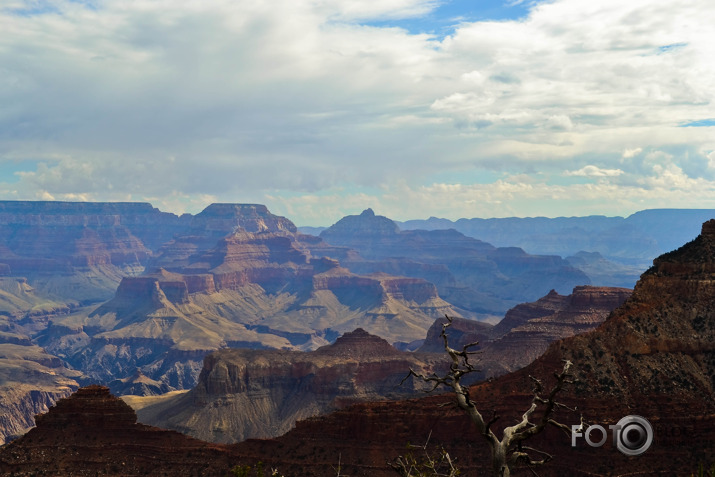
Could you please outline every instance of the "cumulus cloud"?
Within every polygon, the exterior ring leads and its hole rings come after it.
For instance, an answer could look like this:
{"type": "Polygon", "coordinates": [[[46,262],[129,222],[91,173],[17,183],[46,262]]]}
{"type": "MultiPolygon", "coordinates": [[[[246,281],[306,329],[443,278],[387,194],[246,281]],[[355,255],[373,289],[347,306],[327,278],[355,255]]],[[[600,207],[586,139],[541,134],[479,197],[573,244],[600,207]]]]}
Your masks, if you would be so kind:
{"type": "MultiPolygon", "coordinates": [[[[517,21],[460,21],[446,39],[389,26],[389,20],[427,18],[441,3],[435,0],[387,0],[379,3],[354,0],[276,0],[270,3],[229,0],[139,0],[55,1],[13,0],[0,4],[0,160],[27,164],[18,174],[0,181],[0,195],[6,198],[50,197],[95,200],[149,200],[192,212],[207,200],[267,202],[311,216],[320,216],[320,197],[368,202],[368,206],[392,196],[373,191],[402,191],[408,198],[442,174],[506,173],[510,177],[532,177],[528,182],[455,183],[477,202],[489,199],[515,215],[527,214],[534,180],[553,196],[568,200],[567,179],[593,178],[609,200],[643,190],[680,191],[688,184],[701,190],[712,176],[712,127],[677,127],[711,115],[715,92],[715,4],[706,0],[689,0],[666,5],[652,0],[583,2],[563,0],[535,3],[527,17],[517,21]],[[671,151],[668,160],[648,159],[649,151],[671,151]]],[[[437,202],[416,200],[415,216],[437,215],[437,202]]]]}

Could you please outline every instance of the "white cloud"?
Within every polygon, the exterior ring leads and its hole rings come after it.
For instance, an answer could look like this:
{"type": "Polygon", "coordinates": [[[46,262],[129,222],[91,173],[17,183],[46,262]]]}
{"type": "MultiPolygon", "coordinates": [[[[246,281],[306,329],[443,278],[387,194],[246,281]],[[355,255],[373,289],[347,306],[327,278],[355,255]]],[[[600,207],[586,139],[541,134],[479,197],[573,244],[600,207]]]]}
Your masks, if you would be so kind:
{"type": "MultiPolygon", "coordinates": [[[[705,191],[706,172],[713,179],[712,128],[684,128],[677,125],[711,116],[715,97],[715,4],[707,0],[690,0],[669,4],[649,0],[584,2],[576,0],[557,0],[540,3],[521,21],[463,22],[444,40],[398,28],[367,26],[360,21],[420,17],[436,7],[437,1],[281,0],[254,3],[244,0],[101,0],[93,10],[70,0],[52,2],[58,13],[18,16],[9,12],[34,2],[14,0],[0,7],[0,160],[29,161],[18,182],[0,181],[0,195],[15,198],[50,196],[58,198],[148,200],[178,208],[196,208],[210,198],[232,201],[274,200],[288,208],[289,197],[341,198],[373,204],[381,195],[350,196],[349,190],[364,188],[403,191],[409,197],[441,175],[487,171],[525,178],[522,183],[458,184],[478,201],[487,199],[518,216],[528,212],[535,182],[543,181],[551,196],[568,200],[568,194],[542,177],[592,177],[603,181],[586,190],[608,193],[603,199],[628,207],[634,204],[618,200],[619,192],[660,203],[660,199],[633,190],[657,190],[674,201],[670,191],[689,197],[685,183],[705,191]],[[653,151],[669,151],[670,158],[648,158],[653,151]]],[[[417,216],[437,215],[429,201],[417,200],[417,216]]],[[[309,206],[290,205],[310,215],[309,206]]],[[[533,204],[558,207],[547,200],[533,204]]]]}
{"type": "Polygon", "coordinates": [[[569,171],[563,172],[565,176],[598,177],[614,177],[622,175],[624,171],[617,169],[605,169],[592,165],[587,165],[580,169],[575,171],[569,171]]]}
{"type": "Polygon", "coordinates": [[[639,147],[637,148],[629,149],[625,149],[622,154],[622,158],[625,159],[629,159],[641,154],[642,150],[643,149],[639,147]]]}

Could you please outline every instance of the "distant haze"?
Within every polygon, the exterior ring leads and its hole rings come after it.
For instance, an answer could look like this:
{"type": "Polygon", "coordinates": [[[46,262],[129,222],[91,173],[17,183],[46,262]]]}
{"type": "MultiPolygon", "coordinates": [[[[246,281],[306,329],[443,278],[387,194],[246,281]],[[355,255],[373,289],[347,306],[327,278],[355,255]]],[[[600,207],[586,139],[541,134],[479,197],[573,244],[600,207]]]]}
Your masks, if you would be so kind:
{"type": "Polygon", "coordinates": [[[650,208],[715,208],[715,1],[664,2],[655,0],[531,0],[385,0],[380,2],[283,0],[260,2],[245,0],[3,0],[0,4],[0,199],[107,201],[148,201],[165,211],[197,213],[212,202],[261,203],[299,225],[326,226],[368,207],[393,219],[604,215],[621,217],[650,208]]]}

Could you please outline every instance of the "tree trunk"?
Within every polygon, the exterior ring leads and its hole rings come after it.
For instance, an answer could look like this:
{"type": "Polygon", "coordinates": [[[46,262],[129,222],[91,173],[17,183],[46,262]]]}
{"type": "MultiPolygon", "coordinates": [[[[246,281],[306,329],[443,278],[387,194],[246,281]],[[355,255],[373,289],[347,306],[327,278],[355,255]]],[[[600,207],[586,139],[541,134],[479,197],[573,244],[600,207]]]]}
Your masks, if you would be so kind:
{"type": "Polygon", "coordinates": [[[497,443],[492,449],[492,472],[495,477],[510,477],[510,470],[507,464],[507,460],[506,449],[501,443],[497,443]]]}

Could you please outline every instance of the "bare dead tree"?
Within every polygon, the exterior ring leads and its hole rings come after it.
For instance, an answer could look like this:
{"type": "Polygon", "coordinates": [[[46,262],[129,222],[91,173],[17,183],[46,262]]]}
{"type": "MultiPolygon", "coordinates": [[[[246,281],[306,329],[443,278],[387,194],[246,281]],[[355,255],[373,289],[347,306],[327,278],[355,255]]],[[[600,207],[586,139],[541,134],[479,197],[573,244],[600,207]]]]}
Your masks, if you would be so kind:
{"type": "Polygon", "coordinates": [[[486,440],[490,448],[492,457],[492,474],[496,477],[509,477],[511,473],[510,468],[518,464],[524,464],[530,467],[543,464],[551,460],[552,456],[547,453],[524,445],[524,441],[542,432],[549,424],[566,431],[570,437],[571,428],[552,419],[553,411],[559,407],[566,407],[555,401],[555,397],[565,384],[572,382],[569,370],[572,365],[571,361],[566,360],[561,373],[553,373],[557,381],[546,397],[541,397],[544,391],[542,382],[537,378],[530,376],[533,383],[533,397],[529,409],[523,413],[521,420],[517,424],[504,428],[501,439],[492,431],[491,426],[500,418],[496,415],[487,422],[478,409],[476,403],[470,399],[469,387],[461,383],[463,377],[478,370],[470,361],[470,357],[478,351],[468,351],[479,343],[466,344],[460,352],[449,346],[446,330],[452,323],[452,317],[446,316],[447,322],[443,324],[440,336],[443,340],[445,350],[451,359],[449,371],[443,376],[418,373],[411,369],[406,379],[412,376],[432,384],[431,392],[441,386],[451,388],[455,393],[458,407],[465,411],[476,426],[478,431],[486,440]],[[540,416],[535,422],[530,421],[538,409],[540,416]]]}

